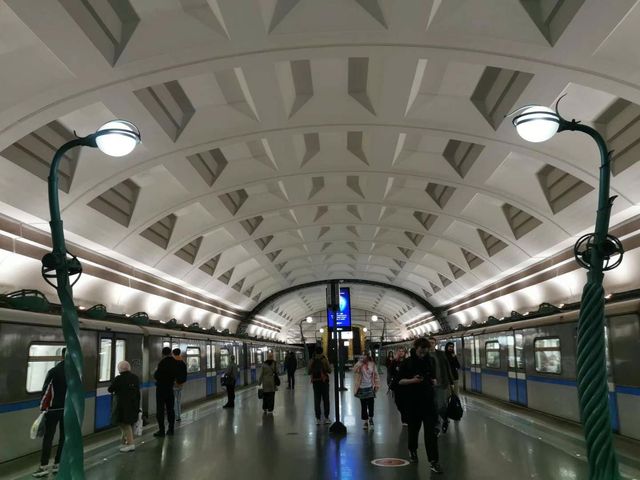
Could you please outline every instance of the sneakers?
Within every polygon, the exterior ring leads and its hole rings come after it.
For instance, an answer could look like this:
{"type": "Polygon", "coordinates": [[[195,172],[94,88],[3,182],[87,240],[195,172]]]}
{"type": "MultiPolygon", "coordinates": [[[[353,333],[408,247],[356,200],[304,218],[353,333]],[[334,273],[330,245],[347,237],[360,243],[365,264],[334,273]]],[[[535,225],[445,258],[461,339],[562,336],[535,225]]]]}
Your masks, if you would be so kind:
{"type": "Polygon", "coordinates": [[[52,468],[52,473],[57,474],[59,470],[59,464],[54,464],[52,468]]]}
{"type": "Polygon", "coordinates": [[[31,475],[35,478],[42,478],[48,476],[49,472],[48,466],[41,466],[31,475]]]}
{"type": "Polygon", "coordinates": [[[165,437],[165,432],[163,431],[159,431],[155,433],[154,432],[153,436],[158,438],[165,437]]]}
{"type": "Polygon", "coordinates": [[[373,418],[369,418],[368,423],[369,421],[369,425],[372,429],[373,428],[374,424],[373,418]]]}
{"type": "Polygon", "coordinates": [[[120,448],[119,451],[122,452],[130,452],[135,451],[135,445],[133,444],[129,445],[127,445],[120,448]]]}
{"type": "Polygon", "coordinates": [[[430,470],[435,473],[440,474],[444,473],[438,462],[431,462],[430,465],[430,470]]]}
{"type": "Polygon", "coordinates": [[[177,422],[181,422],[181,418],[176,418],[175,422],[176,421],[177,422]]]}
{"type": "Polygon", "coordinates": [[[316,425],[321,425],[321,420],[322,419],[318,418],[316,420],[316,425]]]}
{"type": "Polygon", "coordinates": [[[363,427],[363,429],[368,429],[369,427],[369,422],[366,420],[364,420],[363,427]]]}
{"type": "Polygon", "coordinates": [[[410,451],[410,462],[413,463],[418,463],[418,458],[417,451],[410,451]]]}
{"type": "Polygon", "coordinates": [[[327,416],[324,420],[324,424],[330,424],[332,423],[330,419],[327,416]]]}
{"type": "Polygon", "coordinates": [[[403,427],[407,427],[408,425],[408,423],[403,422],[402,425],[403,427]]]}

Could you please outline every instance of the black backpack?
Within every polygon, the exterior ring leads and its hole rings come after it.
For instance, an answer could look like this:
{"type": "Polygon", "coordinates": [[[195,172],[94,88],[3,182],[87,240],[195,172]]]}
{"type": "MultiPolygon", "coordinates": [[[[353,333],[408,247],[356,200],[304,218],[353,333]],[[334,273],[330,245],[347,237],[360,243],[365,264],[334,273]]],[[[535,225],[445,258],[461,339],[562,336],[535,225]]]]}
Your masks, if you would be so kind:
{"type": "Polygon", "coordinates": [[[313,359],[311,366],[311,382],[320,382],[325,381],[326,377],[323,370],[323,364],[322,359],[313,359]]]}

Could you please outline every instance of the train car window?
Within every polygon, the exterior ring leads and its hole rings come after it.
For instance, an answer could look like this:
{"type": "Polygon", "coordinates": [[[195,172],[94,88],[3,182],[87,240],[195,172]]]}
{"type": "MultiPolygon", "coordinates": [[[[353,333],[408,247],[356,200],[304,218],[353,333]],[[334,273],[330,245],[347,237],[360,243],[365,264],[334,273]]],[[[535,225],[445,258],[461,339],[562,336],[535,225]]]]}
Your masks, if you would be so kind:
{"type": "Polygon", "coordinates": [[[220,351],[220,368],[222,369],[226,369],[229,365],[229,350],[226,348],[221,348],[220,351]]]}
{"type": "Polygon", "coordinates": [[[523,334],[516,334],[514,335],[506,335],[506,342],[508,346],[508,367],[511,369],[523,369],[524,367],[523,334]]]}
{"type": "Polygon", "coordinates": [[[98,382],[110,381],[111,377],[112,353],[112,339],[108,338],[100,338],[99,357],[99,369],[98,382]]]}
{"type": "Polygon", "coordinates": [[[126,360],[126,340],[122,339],[116,339],[115,363],[117,369],[117,365],[122,361],[126,360]]]}
{"type": "Polygon", "coordinates": [[[200,359],[201,361],[200,352],[200,348],[196,347],[187,347],[186,352],[187,373],[194,373],[200,371],[200,359]]]}
{"type": "Polygon", "coordinates": [[[207,358],[207,369],[211,370],[215,368],[215,346],[210,344],[207,344],[206,348],[207,358]]]}
{"type": "Polygon", "coordinates": [[[500,345],[499,341],[490,341],[485,343],[486,367],[491,368],[500,368],[500,345]]]}
{"type": "Polygon", "coordinates": [[[550,338],[538,338],[534,340],[535,368],[537,372],[557,374],[561,374],[561,357],[560,340],[557,336],[550,338]]]}
{"type": "Polygon", "coordinates": [[[166,348],[167,347],[171,348],[171,343],[168,341],[164,341],[162,344],[162,348],[166,348]]]}
{"type": "Polygon", "coordinates": [[[27,371],[26,389],[28,393],[40,392],[43,386],[48,371],[61,361],[61,357],[64,344],[31,344],[29,348],[27,371]]]}
{"type": "Polygon", "coordinates": [[[256,363],[256,352],[254,347],[251,347],[250,350],[250,365],[254,366],[256,363]]]}

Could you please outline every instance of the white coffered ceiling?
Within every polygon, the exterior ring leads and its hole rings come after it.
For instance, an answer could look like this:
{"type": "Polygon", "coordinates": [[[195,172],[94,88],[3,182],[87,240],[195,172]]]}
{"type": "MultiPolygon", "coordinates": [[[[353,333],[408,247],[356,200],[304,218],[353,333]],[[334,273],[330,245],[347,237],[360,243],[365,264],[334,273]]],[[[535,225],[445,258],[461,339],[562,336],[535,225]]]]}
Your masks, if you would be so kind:
{"type": "MultiPolygon", "coordinates": [[[[11,0],[0,3],[0,199],[3,213],[35,225],[48,220],[45,180],[51,155],[74,131],[86,135],[114,116],[132,121],[142,131],[143,145],[127,158],[110,158],[88,148],[70,155],[63,166],[60,196],[66,230],[73,241],[185,285],[245,311],[284,288],[332,278],[368,280],[402,287],[439,307],[568,246],[593,223],[598,171],[597,151],[586,136],[565,133],[544,144],[525,144],[503,116],[519,105],[534,103],[549,105],[566,93],[560,109],[566,116],[597,124],[614,149],[614,224],[638,213],[640,168],[640,8],[635,0],[560,0],[544,2],[529,0],[121,0],[11,0]]],[[[398,328],[427,311],[379,287],[359,287],[358,309],[383,312],[398,328]],[[374,306],[380,292],[387,298],[374,306]]],[[[275,312],[272,304],[262,315],[286,330],[307,315],[322,310],[323,292],[293,292],[286,300],[287,317],[275,312]]]]}

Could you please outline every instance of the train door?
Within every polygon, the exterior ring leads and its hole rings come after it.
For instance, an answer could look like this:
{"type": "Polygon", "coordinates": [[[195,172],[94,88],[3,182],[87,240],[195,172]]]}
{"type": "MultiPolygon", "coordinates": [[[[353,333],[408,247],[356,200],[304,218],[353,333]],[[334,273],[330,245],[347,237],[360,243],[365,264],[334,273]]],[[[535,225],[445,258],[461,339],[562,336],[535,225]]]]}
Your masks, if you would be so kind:
{"type": "Polygon", "coordinates": [[[527,386],[524,356],[524,336],[522,332],[515,330],[506,335],[508,350],[508,368],[509,390],[509,399],[511,402],[526,406],[527,404],[527,386]]]}
{"type": "Polygon", "coordinates": [[[126,358],[126,351],[127,343],[126,339],[116,334],[109,332],[100,332],[98,335],[98,363],[97,382],[95,406],[95,430],[99,430],[107,428],[111,426],[111,420],[112,400],[111,395],[108,391],[108,387],[113,379],[117,374],[116,367],[118,363],[126,358]]]}

